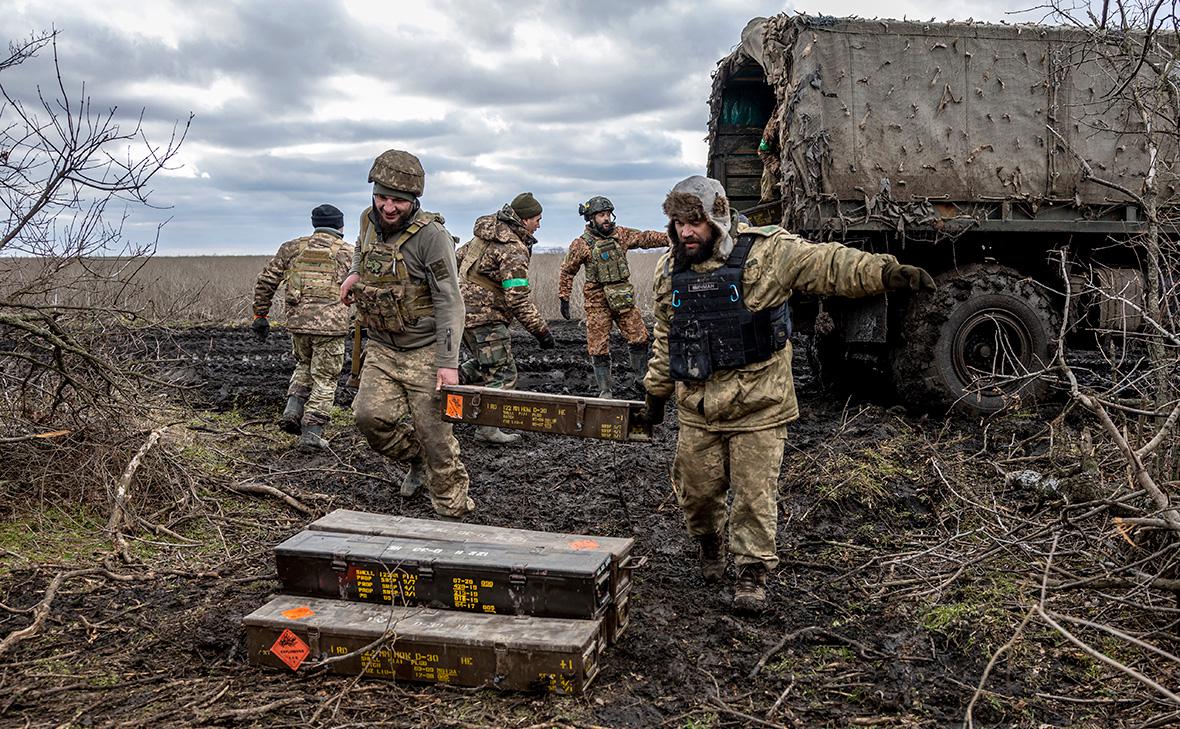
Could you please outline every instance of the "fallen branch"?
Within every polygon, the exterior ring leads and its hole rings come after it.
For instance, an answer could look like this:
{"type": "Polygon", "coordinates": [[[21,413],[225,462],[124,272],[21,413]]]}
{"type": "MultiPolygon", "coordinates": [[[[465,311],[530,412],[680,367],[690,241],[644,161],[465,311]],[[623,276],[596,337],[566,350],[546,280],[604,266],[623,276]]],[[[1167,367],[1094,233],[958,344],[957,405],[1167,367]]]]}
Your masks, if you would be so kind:
{"type": "Polygon", "coordinates": [[[32,610],[34,617],[32,623],[25,627],[14,631],[0,641],[0,655],[3,655],[6,651],[19,642],[33,636],[39,631],[47,616],[58,589],[65,580],[85,575],[101,573],[106,571],[96,568],[84,569],[58,573],[50,582],[42,599],[32,610]]]}
{"type": "Polygon", "coordinates": [[[114,546],[125,561],[131,561],[128,554],[126,540],[123,534],[123,527],[129,523],[126,511],[127,504],[130,500],[131,483],[145,456],[156,444],[169,426],[163,426],[152,431],[128,464],[116,485],[114,496],[114,504],[110,518],[107,525],[107,531],[111,533],[114,541],[114,546]]]}
{"type": "Polygon", "coordinates": [[[255,482],[238,482],[227,485],[226,488],[239,493],[261,494],[278,498],[300,513],[311,516],[315,512],[309,507],[294,497],[275,487],[255,482]]]}

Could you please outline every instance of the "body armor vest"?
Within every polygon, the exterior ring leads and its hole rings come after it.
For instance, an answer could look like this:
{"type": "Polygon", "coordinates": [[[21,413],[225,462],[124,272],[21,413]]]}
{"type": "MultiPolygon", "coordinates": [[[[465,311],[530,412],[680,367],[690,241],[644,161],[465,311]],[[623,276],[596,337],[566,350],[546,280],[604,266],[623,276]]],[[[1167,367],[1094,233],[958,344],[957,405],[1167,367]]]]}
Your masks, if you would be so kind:
{"type": "Polygon", "coordinates": [[[630,275],[625,248],[614,237],[597,238],[588,231],[581,236],[590,249],[590,255],[585,267],[585,278],[587,283],[593,283],[603,285],[630,281],[630,275]]]}
{"type": "Polygon", "coordinates": [[[420,318],[433,315],[433,306],[429,287],[426,283],[412,280],[405,263],[401,247],[420,230],[437,218],[431,213],[419,212],[409,226],[390,240],[379,242],[376,228],[367,216],[363,220],[361,235],[360,279],[352,289],[360,321],[364,326],[395,334],[401,333],[420,318]]]}
{"type": "Polygon", "coordinates": [[[740,236],[728,259],[719,269],[706,273],[695,273],[689,268],[672,271],[672,310],[668,339],[671,378],[680,381],[703,381],[719,370],[731,369],[766,360],[785,347],[791,332],[789,310],[786,303],[772,309],[752,312],[746,308],[742,291],[742,271],[756,236],[745,234],[740,236]]]}
{"type": "Polygon", "coordinates": [[[324,233],[298,239],[298,251],[284,274],[288,304],[295,305],[302,301],[312,300],[323,301],[334,301],[338,298],[340,281],[338,274],[339,264],[337,260],[343,242],[341,238],[324,233]]]}

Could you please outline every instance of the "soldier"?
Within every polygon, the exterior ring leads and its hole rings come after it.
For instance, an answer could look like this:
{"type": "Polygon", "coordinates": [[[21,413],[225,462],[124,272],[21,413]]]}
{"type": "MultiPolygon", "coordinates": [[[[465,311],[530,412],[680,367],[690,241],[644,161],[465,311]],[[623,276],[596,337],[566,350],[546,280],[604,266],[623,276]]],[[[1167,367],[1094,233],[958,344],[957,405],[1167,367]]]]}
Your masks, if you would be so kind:
{"type": "MultiPolygon", "coordinates": [[[[474,356],[460,367],[462,382],[504,389],[513,389],[517,376],[508,326],[514,317],[537,339],[542,349],[552,349],[556,342],[530,296],[529,262],[542,216],[542,207],[530,191],[518,195],[496,213],[478,218],[474,225],[473,238],[457,251],[460,284],[466,309],[466,320],[463,341],[474,356]]],[[[493,426],[479,426],[476,431],[475,440],[499,445],[520,441],[521,435],[506,433],[493,426]]]]}
{"type": "Polygon", "coordinates": [[[614,205],[607,197],[596,196],[579,206],[579,212],[588,223],[581,236],[572,241],[560,269],[559,286],[560,307],[563,318],[570,319],[569,300],[572,293],[574,278],[581,267],[585,266],[584,302],[587,333],[587,347],[592,363],[600,397],[613,397],[610,367],[609,336],[613,321],[629,344],[632,381],[623,384],[628,387],[641,377],[646,368],[648,352],[648,332],[634,300],[634,290],[627,261],[627,250],[661,248],[668,245],[668,237],[660,231],[641,231],[615,225],[614,205]]]}
{"type": "Polygon", "coordinates": [[[676,394],[680,437],[670,477],[690,533],[698,543],[702,575],[708,580],[721,580],[726,570],[725,526],[737,569],[733,606],[737,612],[759,612],[766,606],[766,574],[776,566],[777,484],[788,423],[799,416],[792,379],[787,300],[793,291],[854,297],[873,295],[896,289],[933,289],[933,280],[923,269],[899,264],[893,256],[871,254],[837,244],[812,244],[777,226],[754,227],[734,222],[723,188],[718,181],[695,175],[675,185],[663,204],[673,247],[659,262],[654,283],[656,317],[653,353],[645,378],[646,405],[636,416],[650,424],[662,422],[667,399],[676,394]],[[732,514],[727,514],[726,490],[733,490],[732,514]]]}
{"type": "Polygon", "coordinates": [[[322,428],[328,421],[344,359],[345,337],[349,329],[349,308],[338,301],[337,290],[347,273],[353,256],[353,248],[342,239],[344,224],[342,211],[326,203],[313,209],[311,216],[314,234],[285,242],[257,278],[253,303],[254,317],[252,328],[262,341],[269,335],[268,313],[279,283],[285,284],[285,300],[287,307],[287,328],[291,333],[296,366],[290,381],[286,407],[278,421],[279,427],[290,434],[301,434],[299,446],[304,449],[324,449],[328,444],[322,437],[322,428]]]}
{"type": "Polygon", "coordinates": [[[376,158],[368,176],[373,185],[373,204],[361,216],[360,231],[351,269],[339,291],[342,303],[356,302],[358,316],[369,336],[360,385],[354,404],[357,425],[373,449],[392,460],[408,463],[409,469],[402,483],[402,494],[409,496],[426,483],[436,513],[447,518],[460,518],[475,508],[468,494],[469,476],[459,458],[459,447],[450,425],[440,418],[440,388],[458,383],[458,357],[465,313],[456,270],[453,239],[444,226],[442,216],[421,210],[419,199],[424,187],[424,171],[417,157],[407,152],[390,149],[376,158]]]}

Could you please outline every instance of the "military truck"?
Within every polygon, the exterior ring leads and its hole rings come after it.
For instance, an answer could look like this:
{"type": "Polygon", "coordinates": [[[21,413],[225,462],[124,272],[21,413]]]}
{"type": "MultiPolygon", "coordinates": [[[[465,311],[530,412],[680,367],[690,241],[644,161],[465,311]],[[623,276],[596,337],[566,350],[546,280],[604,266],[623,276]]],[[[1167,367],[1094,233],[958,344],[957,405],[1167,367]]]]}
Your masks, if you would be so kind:
{"type": "Polygon", "coordinates": [[[1144,279],[1129,239],[1140,229],[1142,215],[1129,199],[1086,178],[1082,159],[1098,175],[1136,191],[1148,167],[1144,139],[1126,131],[1137,127],[1125,108],[1105,101],[1115,83],[1086,53],[1085,36],[1078,30],[1031,25],[844,19],[784,14],[750,21],[736,50],[717,64],[710,101],[708,173],[723,183],[734,207],[760,223],[775,222],[814,241],[836,240],[922,266],[937,277],[935,294],[794,302],[796,322],[813,331],[815,348],[828,379],[855,368],[884,376],[906,402],[947,406],[984,413],[1045,393],[1046,379],[1037,376],[1053,358],[1064,301],[1061,256],[1089,268],[1107,294],[1071,300],[1071,312],[1087,326],[1071,328],[1071,341],[1094,337],[1093,331],[1124,332],[1139,328],[1144,279]]]}

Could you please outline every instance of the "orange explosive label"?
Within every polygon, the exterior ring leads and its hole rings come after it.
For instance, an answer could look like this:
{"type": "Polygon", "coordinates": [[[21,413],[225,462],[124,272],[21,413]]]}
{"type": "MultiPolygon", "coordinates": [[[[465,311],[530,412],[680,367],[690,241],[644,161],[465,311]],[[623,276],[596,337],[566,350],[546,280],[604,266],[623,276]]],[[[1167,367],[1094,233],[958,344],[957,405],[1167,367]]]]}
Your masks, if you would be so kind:
{"type": "Polygon", "coordinates": [[[567,543],[573,549],[579,551],[594,550],[599,548],[599,543],[592,539],[578,539],[567,543]]]}
{"type": "Polygon", "coordinates": [[[462,419],[463,415],[463,399],[461,395],[453,394],[447,394],[446,403],[446,414],[448,418],[462,419]]]}
{"type": "Polygon", "coordinates": [[[310,650],[307,644],[289,629],[285,629],[270,648],[271,653],[285,663],[292,671],[296,671],[309,654],[310,650]]]}
{"type": "Polygon", "coordinates": [[[291,620],[299,620],[310,617],[315,615],[315,612],[308,606],[301,606],[281,612],[282,616],[291,620]]]}

